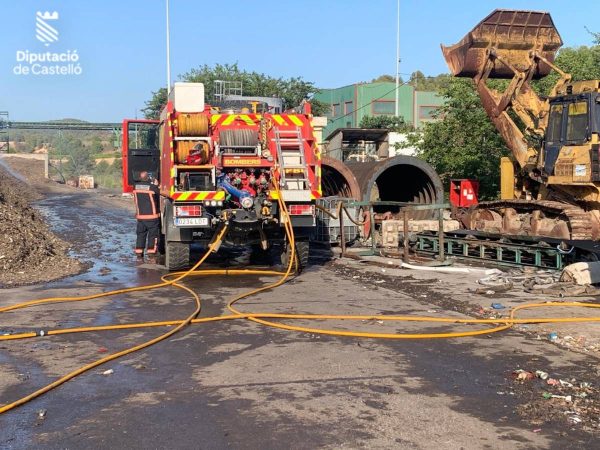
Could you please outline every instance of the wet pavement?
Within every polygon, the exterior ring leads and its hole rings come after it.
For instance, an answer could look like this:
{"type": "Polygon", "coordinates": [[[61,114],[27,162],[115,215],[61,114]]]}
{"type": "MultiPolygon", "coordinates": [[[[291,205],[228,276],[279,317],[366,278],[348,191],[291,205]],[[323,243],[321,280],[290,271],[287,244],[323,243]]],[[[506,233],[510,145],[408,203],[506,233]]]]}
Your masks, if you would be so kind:
{"type": "MultiPolygon", "coordinates": [[[[589,358],[512,331],[485,337],[450,340],[390,341],[330,337],[272,329],[243,320],[190,326],[168,341],[88,372],[36,400],[0,416],[0,448],[107,448],[313,448],[317,447],[420,448],[594,448],[597,436],[557,421],[533,426],[516,412],[522,400],[509,374],[516,368],[533,366],[582,378],[597,375],[589,358]],[[106,369],[114,369],[112,375],[101,375],[106,369]]],[[[73,243],[77,256],[90,263],[88,272],[49,284],[0,291],[3,304],[58,294],[76,295],[156,281],[162,272],[148,266],[135,267],[132,252],[134,222],[126,205],[92,192],[47,197],[38,204],[54,228],[73,243]]],[[[242,310],[255,311],[367,314],[389,313],[424,314],[440,306],[427,300],[436,292],[425,283],[407,279],[406,286],[383,286],[355,278],[354,272],[341,270],[339,264],[314,258],[309,270],[280,288],[243,301],[242,310]]],[[[0,343],[0,404],[17,399],[65,373],[106,354],[138,343],[164,332],[164,328],[58,336],[0,343]]],[[[54,305],[7,313],[0,328],[11,331],[185,318],[193,309],[193,301],[182,291],[171,288],[88,302],[54,305]]],[[[202,296],[203,316],[221,315],[230,297],[273,280],[268,277],[203,277],[185,282],[202,296]]],[[[392,332],[434,332],[472,328],[367,321],[351,325],[361,331],[392,332]]],[[[349,323],[335,322],[326,325],[340,329],[347,328],[349,323]]],[[[465,316],[449,307],[444,315],[465,316]]]]}
{"type": "Polygon", "coordinates": [[[136,221],[130,212],[118,207],[110,207],[104,202],[98,202],[99,195],[93,192],[80,192],[72,194],[52,195],[34,204],[42,213],[53,230],[58,234],[65,237],[73,246],[72,256],[88,265],[88,270],[78,276],[70,278],[65,282],[82,281],[97,283],[114,282],[120,285],[133,285],[139,283],[138,270],[132,263],[136,221]]]}

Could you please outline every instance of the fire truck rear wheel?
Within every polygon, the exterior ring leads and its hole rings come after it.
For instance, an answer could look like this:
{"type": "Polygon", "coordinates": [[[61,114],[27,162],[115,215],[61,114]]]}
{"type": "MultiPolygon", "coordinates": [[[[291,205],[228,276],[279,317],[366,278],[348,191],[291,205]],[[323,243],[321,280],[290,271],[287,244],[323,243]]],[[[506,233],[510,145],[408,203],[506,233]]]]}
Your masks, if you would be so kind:
{"type": "Polygon", "coordinates": [[[168,271],[172,271],[183,270],[189,267],[190,261],[190,248],[189,244],[178,242],[167,242],[165,248],[165,265],[168,271]]]}
{"type": "MultiPolygon", "coordinates": [[[[275,264],[276,266],[280,266],[284,269],[287,268],[291,254],[291,249],[287,242],[277,244],[273,244],[272,248],[275,264]]],[[[296,257],[298,264],[298,273],[307,267],[309,256],[309,241],[295,241],[296,251],[296,257]]]]}

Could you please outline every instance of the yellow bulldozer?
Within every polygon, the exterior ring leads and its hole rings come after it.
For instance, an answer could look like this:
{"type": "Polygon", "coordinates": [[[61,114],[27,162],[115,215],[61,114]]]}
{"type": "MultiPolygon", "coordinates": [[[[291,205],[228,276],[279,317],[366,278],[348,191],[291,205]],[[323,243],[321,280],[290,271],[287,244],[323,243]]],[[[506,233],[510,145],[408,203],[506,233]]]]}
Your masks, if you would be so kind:
{"type": "Polygon", "coordinates": [[[563,43],[549,13],[545,12],[497,9],[484,19],[458,43],[447,47],[442,45],[442,51],[453,76],[472,78],[485,110],[511,151],[511,157],[501,160],[501,200],[484,202],[464,213],[462,220],[467,228],[482,232],[521,236],[543,236],[565,240],[600,240],[600,80],[574,81],[554,64],[556,53],[563,43]],[[547,97],[538,95],[532,87],[531,82],[549,75],[553,70],[560,76],[547,97]],[[505,79],[504,83],[489,83],[495,79],[505,79]],[[494,89],[489,84],[504,86],[494,89]]]}

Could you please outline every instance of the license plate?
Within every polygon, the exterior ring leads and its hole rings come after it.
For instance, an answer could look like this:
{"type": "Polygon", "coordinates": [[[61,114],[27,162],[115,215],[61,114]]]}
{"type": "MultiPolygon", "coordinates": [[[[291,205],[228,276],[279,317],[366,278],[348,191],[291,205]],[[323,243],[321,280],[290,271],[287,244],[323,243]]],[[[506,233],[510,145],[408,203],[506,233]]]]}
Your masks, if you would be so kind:
{"type": "Polygon", "coordinates": [[[202,217],[198,217],[200,218],[175,218],[175,225],[178,226],[208,226],[208,218],[202,217]]]}

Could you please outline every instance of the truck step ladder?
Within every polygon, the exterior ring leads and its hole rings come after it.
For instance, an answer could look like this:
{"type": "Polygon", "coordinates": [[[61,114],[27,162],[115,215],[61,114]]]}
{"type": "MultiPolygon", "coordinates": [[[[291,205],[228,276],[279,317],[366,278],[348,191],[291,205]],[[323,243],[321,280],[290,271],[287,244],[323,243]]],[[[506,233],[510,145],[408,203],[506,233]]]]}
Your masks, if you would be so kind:
{"type": "MultiPolygon", "coordinates": [[[[277,154],[277,158],[280,169],[280,184],[282,191],[306,191],[310,194],[310,188],[308,170],[305,158],[304,149],[304,140],[299,126],[292,130],[283,130],[274,126],[274,139],[277,154]]],[[[285,197],[291,197],[289,194],[285,197]]]]}

